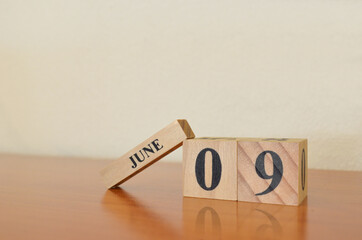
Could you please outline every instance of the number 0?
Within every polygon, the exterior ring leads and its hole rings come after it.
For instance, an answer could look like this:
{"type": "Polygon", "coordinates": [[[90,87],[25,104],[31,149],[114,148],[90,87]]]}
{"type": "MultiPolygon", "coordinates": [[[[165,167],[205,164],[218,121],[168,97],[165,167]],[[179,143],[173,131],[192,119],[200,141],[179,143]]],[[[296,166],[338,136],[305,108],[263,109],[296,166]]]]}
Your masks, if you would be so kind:
{"type": "Polygon", "coordinates": [[[210,191],[216,188],[218,185],[220,181],[221,177],[222,167],[220,157],[218,153],[213,149],[209,148],[205,148],[199,153],[196,159],[195,168],[195,172],[197,181],[201,188],[205,190],[210,191]],[[212,156],[212,182],[210,187],[207,187],[205,183],[205,158],[206,152],[211,152],[212,156]]]}

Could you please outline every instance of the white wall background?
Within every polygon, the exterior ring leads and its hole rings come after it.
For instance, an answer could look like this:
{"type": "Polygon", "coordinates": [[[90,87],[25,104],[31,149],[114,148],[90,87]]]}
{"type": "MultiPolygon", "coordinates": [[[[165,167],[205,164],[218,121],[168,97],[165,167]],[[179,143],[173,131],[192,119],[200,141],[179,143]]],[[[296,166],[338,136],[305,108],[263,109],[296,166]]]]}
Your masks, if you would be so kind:
{"type": "MultiPolygon", "coordinates": [[[[217,1],[213,0],[201,1],[112,1],[90,0],[53,1],[41,0],[26,1],[0,0],[0,152],[73,156],[118,157],[177,117],[188,119],[197,136],[301,137],[309,139],[309,159],[311,168],[362,170],[362,1],[336,0],[298,1],[277,0],[217,1]]],[[[181,161],[182,149],[166,158],[181,161]]]]}

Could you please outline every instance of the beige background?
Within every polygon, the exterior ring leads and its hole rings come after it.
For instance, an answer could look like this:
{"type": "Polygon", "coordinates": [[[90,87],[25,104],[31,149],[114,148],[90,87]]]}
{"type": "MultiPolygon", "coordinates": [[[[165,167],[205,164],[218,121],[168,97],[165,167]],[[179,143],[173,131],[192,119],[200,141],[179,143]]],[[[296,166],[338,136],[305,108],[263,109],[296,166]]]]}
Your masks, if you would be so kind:
{"type": "MultiPolygon", "coordinates": [[[[50,1],[28,1],[0,0],[0,151],[14,153],[101,157],[113,158],[119,156],[176,118],[187,118],[198,136],[277,137],[300,137],[309,139],[309,167],[317,168],[362,170],[362,1],[333,1],[299,1],[274,0],[256,1],[98,1],[94,0],[50,1]]],[[[166,158],[181,161],[182,149],[166,158]]]]}

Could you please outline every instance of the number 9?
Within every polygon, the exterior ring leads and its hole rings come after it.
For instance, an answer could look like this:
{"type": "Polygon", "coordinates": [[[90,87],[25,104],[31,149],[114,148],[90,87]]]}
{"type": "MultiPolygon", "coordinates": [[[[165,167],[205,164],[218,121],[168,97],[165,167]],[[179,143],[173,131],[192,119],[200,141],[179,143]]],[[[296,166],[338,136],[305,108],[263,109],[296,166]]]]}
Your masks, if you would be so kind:
{"type": "Polygon", "coordinates": [[[268,193],[274,190],[279,184],[282,178],[283,174],[283,166],[282,161],[278,154],[272,151],[265,151],[261,153],[260,153],[256,160],[255,165],[255,169],[258,176],[264,179],[272,179],[272,181],[268,188],[264,191],[256,194],[254,195],[263,195],[268,193]],[[271,155],[273,162],[273,173],[272,175],[268,175],[265,170],[265,155],[269,153],[271,155]]]}

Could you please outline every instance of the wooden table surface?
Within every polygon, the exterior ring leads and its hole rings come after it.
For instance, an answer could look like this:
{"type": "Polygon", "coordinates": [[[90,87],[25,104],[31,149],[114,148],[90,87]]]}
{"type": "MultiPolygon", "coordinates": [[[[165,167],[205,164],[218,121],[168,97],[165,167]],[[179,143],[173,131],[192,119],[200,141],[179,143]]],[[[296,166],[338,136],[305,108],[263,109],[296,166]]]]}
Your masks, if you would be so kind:
{"type": "Polygon", "coordinates": [[[309,170],[309,197],[298,207],[216,200],[189,198],[182,198],[182,168],[180,163],[164,163],[162,160],[127,182],[120,189],[106,190],[98,174],[99,169],[108,164],[109,160],[103,160],[9,155],[3,154],[0,158],[0,239],[142,239],[315,239],[362,239],[362,172],[309,170]]]}

